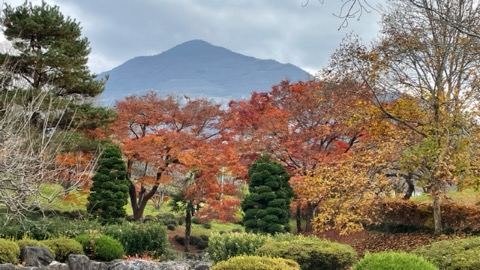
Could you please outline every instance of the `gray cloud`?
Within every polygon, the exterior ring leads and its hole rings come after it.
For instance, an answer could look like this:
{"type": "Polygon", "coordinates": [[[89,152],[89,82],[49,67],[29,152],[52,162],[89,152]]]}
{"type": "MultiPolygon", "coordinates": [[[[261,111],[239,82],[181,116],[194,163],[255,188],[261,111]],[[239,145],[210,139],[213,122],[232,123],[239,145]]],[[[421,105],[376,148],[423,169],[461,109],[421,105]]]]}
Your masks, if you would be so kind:
{"type": "MultiPolygon", "coordinates": [[[[264,59],[273,59],[285,63],[290,63],[312,71],[318,70],[328,62],[328,58],[338,46],[342,38],[349,32],[355,32],[368,41],[375,37],[379,29],[376,23],[379,19],[379,14],[375,12],[363,15],[360,21],[352,20],[346,29],[337,30],[342,21],[331,13],[339,13],[341,3],[337,0],[331,0],[322,5],[317,1],[311,1],[307,7],[301,7],[305,0],[284,0],[280,1],[264,0],[227,1],[221,0],[145,0],[130,1],[108,0],[45,0],[50,4],[59,6],[62,13],[80,22],[85,36],[89,39],[92,50],[89,63],[91,70],[97,73],[108,70],[136,56],[151,55],[160,53],[180,43],[193,39],[202,39],[213,44],[247,55],[264,59]]],[[[6,0],[11,6],[22,5],[23,0],[6,0]]],[[[371,3],[380,3],[382,0],[372,0],[371,3]]],[[[40,3],[40,0],[33,0],[32,3],[40,3]]]]}

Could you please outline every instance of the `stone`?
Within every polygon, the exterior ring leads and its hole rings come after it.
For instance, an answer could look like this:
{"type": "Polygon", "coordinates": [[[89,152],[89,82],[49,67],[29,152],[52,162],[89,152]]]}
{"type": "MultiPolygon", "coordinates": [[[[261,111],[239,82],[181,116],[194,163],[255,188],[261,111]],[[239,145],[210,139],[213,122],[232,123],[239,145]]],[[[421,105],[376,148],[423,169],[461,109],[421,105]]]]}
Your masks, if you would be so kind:
{"type": "Polygon", "coordinates": [[[108,270],[108,266],[107,264],[103,262],[91,261],[90,264],[89,269],[92,270],[108,270]]]}
{"type": "Polygon", "coordinates": [[[83,255],[75,254],[71,254],[68,256],[68,260],[67,263],[70,269],[75,270],[90,270],[90,260],[87,256],[83,255]]]}
{"type": "Polygon", "coordinates": [[[16,268],[13,264],[7,263],[9,264],[0,264],[0,270],[15,270],[16,268]]]}
{"type": "Polygon", "coordinates": [[[67,264],[58,262],[56,261],[52,262],[48,267],[48,270],[70,270],[70,268],[67,264]]]}
{"type": "Polygon", "coordinates": [[[35,266],[37,267],[42,266],[46,266],[50,265],[51,262],[55,260],[53,256],[48,249],[44,247],[34,246],[26,246],[21,249],[20,258],[21,261],[24,262],[25,266],[35,266]]]}
{"type": "Polygon", "coordinates": [[[134,260],[130,261],[115,261],[109,266],[108,270],[192,270],[191,266],[187,262],[177,261],[155,262],[140,260],[134,260]]]}

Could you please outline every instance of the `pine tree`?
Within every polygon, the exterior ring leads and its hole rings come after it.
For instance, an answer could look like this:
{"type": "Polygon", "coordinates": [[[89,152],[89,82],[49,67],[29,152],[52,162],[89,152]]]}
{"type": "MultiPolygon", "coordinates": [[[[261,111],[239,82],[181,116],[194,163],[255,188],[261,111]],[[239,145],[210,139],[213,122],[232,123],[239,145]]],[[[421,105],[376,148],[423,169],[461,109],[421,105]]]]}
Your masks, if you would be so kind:
{"type": "Polygon", "coordinates": [[[1,54],[1,60],[7,70],[15,74],[16,78],[26,81],[33,90],[47,89],[58,96],[66,96],[74,94],[91,97],[101,94],[104,82],[95,80],[95,75],[91,74],[87,66],[88,56],[90,52],[88,39],[81,36],[81,28],[79,23],[69,17],[65,17],[59,10],[58,6],[50,6],[44,2],[38,6],[33,6],[31,2],[26,1],[23,5],[14,8],[6,3],[1,20],[5,37],[11,42],[16,53],[1,54]]]}
{"type": "MultiPolygon", "coordinates": [[[[11,42],[13,49],[0,54],[0,60],[3,69],[9,72],[2,72],[2,83],[11,82],[0,89],[2,100],[12,100],[21,106],[27,107],[34,100],[41,96],[44,104],[35,109],[34,115],[48,118],[41,124],[58,131],[74,130],[74,134],[69,133],[70,139],[82,137],[75,133],[81,132],[86,133],[97,128],[104,127],[113,121],[113,112],[106,108],[94,106],[92,102],[94,97],[101,93],[104,88],[104,80],[96,80],[96,75],[91,73],[87,66],[88,56],[90,52],[89,43],[87,37],[82,37],[80,24],[76,20],[64,16],[60,11],[58,6],[51,6],[42,1],[41,5],[34,5],[26,0],[22,5],[15,7],[6,4],[0,19],[4,36],[11,42]],[[15,91],[4,91],[15,87],[15,91]]],[[[85,145],[85,140],[73,142],[69,145],[64,144],[66,148],[83,151],[84,149],[74,149],[78,145],[85,145]]],[[[0,110],[5,106],[0,103],[0,110]]]]}
{"type": "Polygon", "coordinates": [[[246,196],[242,204],[242,208],[245,213],[243,220],[247,232],[261,232],[273,234],[278,233],[289,232],[288,224],[289,220],[289,206],[294,193],[288,181],[290,177],[284,168],[279,163],[272,161],[267,156],[262,156],[250,167],[248,172],[249,176],[249,190],[250,194],[246,196]]]}
{"type": "Polygon", "coordinates": [[[124,207],[128,202],[128,191],[129,183],[126,179],[126,166],[121,157],[121,152],[119,148],[114,146],[108,146],[102,154],[99,160],[95,176],[93,178],[93,185],[91,189],[91,193],[88,198],[87,211],[93,215],[100,218],[103,222],[111,222],[126,215],[124,207]]]}

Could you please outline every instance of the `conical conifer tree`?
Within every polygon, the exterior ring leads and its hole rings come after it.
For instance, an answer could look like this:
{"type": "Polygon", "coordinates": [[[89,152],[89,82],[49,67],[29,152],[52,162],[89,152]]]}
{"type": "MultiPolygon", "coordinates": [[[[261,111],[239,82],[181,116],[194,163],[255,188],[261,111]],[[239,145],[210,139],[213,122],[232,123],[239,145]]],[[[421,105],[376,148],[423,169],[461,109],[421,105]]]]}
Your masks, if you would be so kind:
{"type": "Polygon", "coordinates": [[[121,157],[121,152],[119,148],[114,146],[109,146],[103,152],[99,160],[95,176],[93,178],[93,185],[91,189],[91,193],[88,198],[87,211],[94,216],[99,218],[104,222],[111,222],[123,217],[126,215],[124,207],[128,202],[128,191],[129,183],[126,179],[126,166],[121,157]]]}
{"type": "Polygon", "coordinates": [[[290,177],[286,170],[278,163],[271,160],[266,156],[262,156],[250,167],[248,172],[249,176],[249,188],[250,194],[246,196],[242,204],[242,208],[245,213],[243,220],[247,232],[260,232],[273,234],[278,233],[289,232],[288,224],[289,220],[289,206],[293,195],[293,191],[288,181],[290,177]]]}

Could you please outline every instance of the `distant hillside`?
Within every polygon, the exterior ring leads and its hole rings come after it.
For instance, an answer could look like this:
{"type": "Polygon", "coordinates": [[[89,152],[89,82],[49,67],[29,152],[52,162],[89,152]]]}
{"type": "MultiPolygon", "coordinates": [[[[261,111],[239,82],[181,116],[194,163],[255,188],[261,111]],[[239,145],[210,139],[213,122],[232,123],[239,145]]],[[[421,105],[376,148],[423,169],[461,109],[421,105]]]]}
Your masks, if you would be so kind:
{"type": "Polygon", "coordinates": [[[122,99],[126,96],[140,94],[154,90],[164,95],[169,94],[182,94],[193,97],[205,97],[220,100],[238,99],[244,97],[248,97],[252,91],[270,91],[271,86],[287,79],[291,81],[307,80],[312,76],[305,71],[291,64],[283,64],[273,60],[263,60],[239,54],[201,40],[192,40],[176,46],[158,55],[136,57],[109,71],[99,74],[98,79],[109,76],[105,90],[100,97],[100,102],[104,104],[111,104],[116,100],[122,99]]]}

